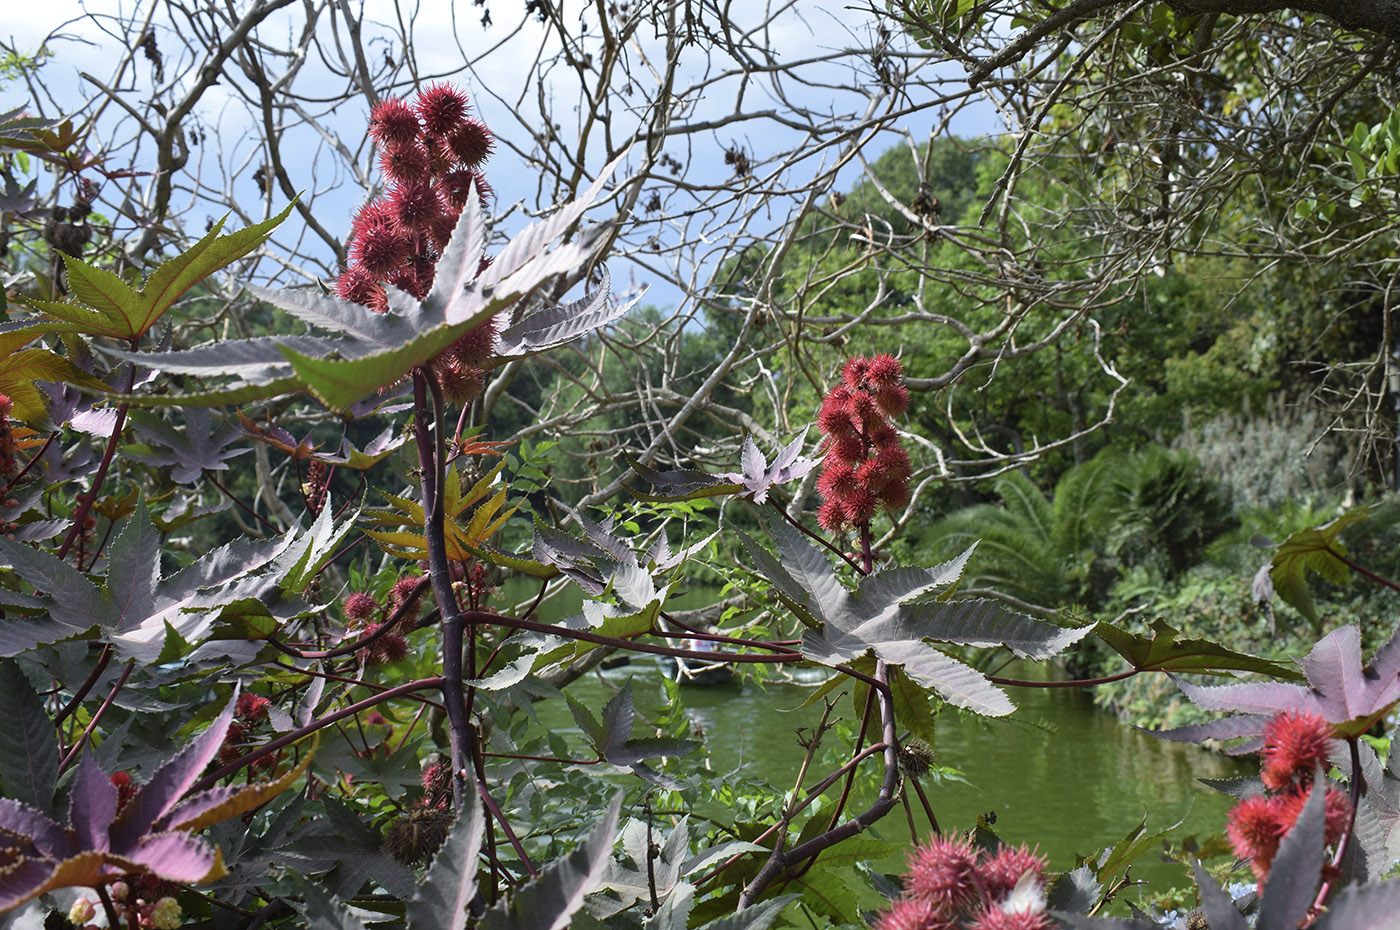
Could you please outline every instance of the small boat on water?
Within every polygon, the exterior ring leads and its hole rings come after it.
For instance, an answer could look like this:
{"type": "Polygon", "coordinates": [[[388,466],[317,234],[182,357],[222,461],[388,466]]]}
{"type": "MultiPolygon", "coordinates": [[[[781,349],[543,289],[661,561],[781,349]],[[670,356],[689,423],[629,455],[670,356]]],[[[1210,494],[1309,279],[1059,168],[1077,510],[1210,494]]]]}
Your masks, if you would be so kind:
{"type": "MultiPolygon", "coordinates": [[[[723,684],[735,678],[735,666],[731,663],[715,660],[707,660],[683,657],[665,657],[663,667],[667,667],[671,675],[679,684],[702,685],[706,686],[723,684]]],[[[692,639],[685,639],[680,644],[683,648],[693,651],[713,651],[713,644],[692,639]]]]}

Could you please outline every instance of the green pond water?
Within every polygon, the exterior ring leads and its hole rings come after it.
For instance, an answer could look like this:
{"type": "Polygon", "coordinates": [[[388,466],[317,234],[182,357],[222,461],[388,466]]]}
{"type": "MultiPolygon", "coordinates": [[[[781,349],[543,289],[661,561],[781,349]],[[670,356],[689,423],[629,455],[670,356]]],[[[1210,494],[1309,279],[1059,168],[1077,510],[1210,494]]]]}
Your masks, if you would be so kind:
{"type": "MultiPolygon", "coordinates": [[[[1196,780],[1249,774],[1250,763],[1211,754],[1192,745],[1162,741],[1132,729],[1094,705],[1089,694],[1079,689],[1008,689],[1019,709],[1010,717],[992,720],[947,712],[938,715],[937,762],[961,770],[968,784],[949,781],[925,787],[942,829],[970,829],[979,813],[996,812],[995,830],[1006,842],[1038,845],[1056,872],[1074,867],[1077,858],[1115,843],[1147,817],[1149,831],[1156,833],[1186,819],[1170,838],[1203,837],[1222,830],[1232,800],[1196,780]]],[[[795,735],[797,728],[814,726],[820,717],[821,703],[798,710],[814,687],[735,680],[723,685],[682,687],[682,697],[694,725],[704,732],[710,770],[724,774],[741,768],[750,777],[764,779],[788,793],[804,752],[795,735]]],[[[569,687],[570,695],[597,709],[630,679],[638,711],[644,715],[663,704],[662,667],[649,656],[623,667],[585,677],[569,687]]],[[[1147,893],[1191,884],[1182,868],[1162,860],[1154,850],[1137,859],[1131,876],[1148,881],[1147,893]]],[[[543,724],[559,732],[578,732],[563,702],[546,702],[538,708],[543,724]]],[[[903,807],[897,807],[877,826],[882,837],[907,843],[909,832],[903,807]]],[[[1044,677],[1044,667],[1021,663],[1002,673],[1025,678],[1044,677]]],[[[927,835],[927,821],[911,791],[911,801],[921,835],[927,835]]],[[[888,872],[901,872],[901,856],[879,865],[888,872]]],[[[849,697],[836,710],[850,719],[853,715],[849,697]]],[[[809,786],[827,773],[814,767],[809,786]]]]}

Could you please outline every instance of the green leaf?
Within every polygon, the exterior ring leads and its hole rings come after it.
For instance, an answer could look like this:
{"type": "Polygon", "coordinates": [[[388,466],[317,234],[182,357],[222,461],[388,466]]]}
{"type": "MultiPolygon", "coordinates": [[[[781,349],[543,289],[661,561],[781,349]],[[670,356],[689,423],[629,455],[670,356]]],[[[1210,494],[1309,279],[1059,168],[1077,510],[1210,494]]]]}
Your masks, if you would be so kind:
{"type": "Polygon", "coordinates": [[[163,263],[149,277],[141,290],[134,289],[118,276],[75,257],[62,253],[73,299],[67,303],[17,298],[21,302],[40,313],[80,326],[83,333],[130,341],[144,335],[188,288],[259,247],[292,210],[291,203],[281,213],[263,222],[222,238],[218,236],[227,217],[218,221],[204,237],[179,255],[163,263]]]}
{"type": "Polygon", "coordinates": [[[58,779],[59,751],[53,725],[40,699],[14,660],[0,660],[0,701],[7,709],[7,722],[0,730],[0,779],[3,783],[5,794],[46,814],[52,814],[53,791],[58,779]]]}
{"type": "Polygon", "coordinates": [[[582,906],[584,898],[601,880],[611,855],[616,827],[624,792],[618,792],[587,839],[568,855],[549,863],[537,878],[515,891],[508,900],[487,912],[480,925],[483,930],[561,930],[569,925],[571,915],[582,906]]]}
{"type": "Polygon", "coordinates": [[[1233,651],[1208,640],[1196,639],[1177,639],[1181,632],[1160,619],[1151,622],[1152,638],[1132,633],[1102,620],[1092,627],[1093,633],[1140,671],[1165,670],[1209,674],[1226,674],[1239,671],[1256,672],[1287,680],[1298,680],[1303,677],[1297,670],[1273,661],[1233,651]]]}
{"type": "Polygon", "coordinates": [[[1145,812],[1143,819],[1139,825],[1130,831],[1115,845],[1101,854],[1095,864],[1095,874],[1098,881],[1103,882],[1149,850],[1159,845],[1162,839],[1185,822],[1185,818],[1162,831],[1149,834],[1146,827],[1147,817],[1145,812]]]}
{"type": "Polygon", "coordinates": [[[1357,507],[1321,526],[1305,528],[1291,535],[1280,544],[1270,563],[1270,573],[1276,592],[1314,625],[1319,622],[1313,600],[1305,579],[1307,570],[1315,571],[1334,584],[1343,586],[1350,578],[1349,568],[1339,557],[1347,553],[1338,538],[1342,530],[1370,515],[1371,507],[1357,507]]]}

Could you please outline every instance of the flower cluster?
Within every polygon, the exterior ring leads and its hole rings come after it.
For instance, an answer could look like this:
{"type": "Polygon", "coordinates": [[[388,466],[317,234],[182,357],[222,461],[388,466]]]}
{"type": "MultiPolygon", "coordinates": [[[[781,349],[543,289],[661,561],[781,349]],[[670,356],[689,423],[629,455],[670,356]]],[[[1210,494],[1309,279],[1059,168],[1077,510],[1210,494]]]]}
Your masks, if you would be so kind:
{"type": "Polygon", "coordinates": [[[389,621],[385,617],[402,610],[394,628],[379,635],[357,652],[360,657],[367,665],[380,665],[397,661],[407,654],[408,642],[404,634],[412,631],[418,618],[421,599],[421,575],[413,575],[400,578],[389,592],[387,608],[381,606],[371,594],[364,592],[350,593],[342,603],[342,615],[351,623],[346,635],[353,639],[376,633],[389,621]],[[371,621],[375,617],[381,617],[380,621],[371,621]]]}
{"type": "MultiPolygon", "coordinates": [[[[379,165],[390,185],[384,196],[365,205],[354,218],[348,242],[351,262],[335,283],[340,297],[382,312],[388,309],[385,284],[390,284],[421,300],[431,291],[437,262],[473,189],[485,205],[491,190],[479,171],[494,146],[491,133],[482,122],[471,117],[467,95],[447,83],[425,87],[411,104],[396,98],[385,98],[370,113],[370,134],[380,148],[379,165]]],[[[432,371],[448,398],[458,403],[474,397],[480,390],[482,364],[495,353],[495,325],[489,321],[468,332],[432,362],[432,371]]]]}
{"type": "Polygon", "coordinates": [[[843,366],[840,382],[825,397],[818,415],[818,426],[825,437],[823,467],[817,486],[824,501],[817,513],[818,524],[834,533],[848,526],[864,526],[881,510],[895,510],[909,502],[912,465],[890,420],[907,410],[909,398],[900,361],[889,354],[872,358],[854,357],[843,366]]]}
{"type": "Polygon", "coordinates": [[[1045,914],[1044,872],[1047,861],[1024,845],[1019,847],[1003,846],[993,855],[974,847],[967,840],[940,836],[914,851],[904,879],[904,893],[876,922],[873,930],[1047,930],[1052,926],[1045,914]]]}
{"type": "MultiPolygon", "coordinates": [[[[148,888],[160,895],[149,900],[145,897],[131,897],[131,888],[126,881],[113,882],[108,888],[109,898],[124,915],[128,927],[146,930],[176,930],[184,924],[184,913],[178,900],[170,895],[177,890],[177,886],[145,876],[134,877],[138,895],[148,888]]],[[[69,923],[83,930],[100,930],[99,925],[92,923],[98,915],[96,903],[85,897],[77,897],[71,906],[68,915],[69,923]]]]}
{"type": "MultiPolygon", "coordinates": [[[[1267,876],[1282,839],[1294,825],[1308,798],[1317,769],[1326,767],[1334,742],[1330,726],[1322,716],[1314,713],[1279,713],[1263,729],[1264,746],[1260,753],[1263,760],[1262,779],[1269,793],[1245,798],[1231,810],[1228,817],[1227,831],[1237,856],[1249,860],[1256,877],[1262,882],[1267,876]]],[[[1349,798],[1338,788],[1328,785],[1325,796],[1325,843],[1335,844],[1347,829],[1352,812],[1349,798]]]]}

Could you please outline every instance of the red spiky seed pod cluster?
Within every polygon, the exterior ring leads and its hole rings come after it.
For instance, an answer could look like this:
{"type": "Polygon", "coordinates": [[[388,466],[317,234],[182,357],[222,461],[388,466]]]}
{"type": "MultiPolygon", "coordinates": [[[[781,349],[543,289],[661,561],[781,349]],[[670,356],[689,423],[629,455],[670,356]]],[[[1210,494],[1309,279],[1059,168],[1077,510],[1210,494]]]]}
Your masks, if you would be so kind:
{"type": "Polygon", "coordinates": [[[909,503],[909,482],[913,467],[891,421],[908,409],[909,397],[899,360],[887,354],[868,359],[860,357],[849,359],[841,371],[841,381],[825,397],[818,414],[818,427],[825,436],[823,464],[817,487],[824,501],[817,513],[818,524],[835,533],[849,526],[866,525],[880,510],[892,511],[909,503]]]}
{"type": "Polygon", "coordinates": [[[973,930],[1049,930],[1051,925],[1045,913],[1044,876],[1047,861],[1024,845],[1019,847],[1003,846],[994,854],[973,846],[969,840],[943,835],[916,849],[911,856],[904,880],[904,893],[877,919],[873,930],[951,930],[964,927],[973,930]]]}
{"type": "MultiPolygon", "coordinates": [[[[1252,870],[1261,883],[1267,876],[1283,838],[1293,826],[1307,801],[1318,767],[1326,768],[1335,741],[1331,727],[1321,715],[1309,712],[1290,712],[1277,714],[1263,729],[1262,779],[1269,793],[1242,799],[1228,814],[1227,833],[1238,856],[1250,861],[1252,870]]],[[[1325,844],[1332,845],[1339,841],[1346,830],[1352,815],[1350,799],[1338,788],[1328,784],[1325,795],[1325,844]]]]}
{"type": "MultiPolygon", "coordinates": [[[[493,149],[493,137],[485,124],[472,117],[467,95],[448,83],[426,86],[412,102],[386,97],[370,112],[370,134],[380,147],[379,166],[390,185],[383,198],[367,203],[353,219],[348,244],[351,262],[335,283],[338,296],[382,312],[388,309],[385,284],[392,285],[421,300],[431,291],[438,260],[473,189],[486,205],[492,191],[479,171],[493,149]]],[[[432,373],[450,402],[467,402],[480,392],[482,366],[495,353],[496,331],[493,322],[487,322],[464,335],[431,363],[432,373]]]]}

